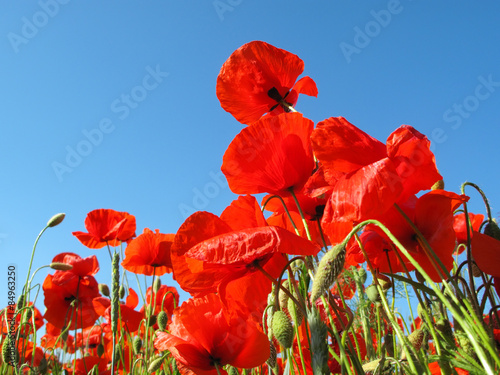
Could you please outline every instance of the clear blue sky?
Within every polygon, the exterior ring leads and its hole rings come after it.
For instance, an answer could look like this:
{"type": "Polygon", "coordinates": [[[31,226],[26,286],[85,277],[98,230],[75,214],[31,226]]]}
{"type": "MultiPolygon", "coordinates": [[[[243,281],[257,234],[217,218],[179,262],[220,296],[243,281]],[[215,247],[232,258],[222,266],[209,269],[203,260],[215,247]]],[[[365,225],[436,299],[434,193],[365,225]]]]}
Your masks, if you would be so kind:
{"type": "MultiPolygon", "coordinates": [[[[437,162],[448,189],[457,192],[462,181],[478,183],[490,197],[495,217],[500,213],[498,163],[500,112],[500,3],[496,1],[313,1],[258,1],[254,0],[117,2],[44,0],[28,2],[4,1],[0,3],[0,168],[1,177],[0,226],[0,249],[5,269],[0,275],[0,308],[6,305],[7,263],[18,264],[18,293],[26,277],[33,240],[51,216],[59,211],[68,214],[63,224],[46,232],[39,245],[33,268],[49,263],[58,252],[75,252],[84,257],[97,253],[101,267],[97,281],[110,283],[108,251],[85,249],[70,232],[83,230],[86,213],[97,208],[110,208],[136,215],[138,235],[146,227],[174,234],[187,215],[199,209],[219,214],[236,197],[224,184],[219,171],[225,149],[243,126],[221,108],[214,91],[219,67],[236,48],[252,40],[262,40],[298,55],[305,62],[305,73],[317,82],[319,98],[300,97],[296,108],[315,122],[334,116],[341,116],[382,141],[401,124],[412,125],[432,140],[437,162]]],[[[477,194],[472,194],[472,210],[484,212],[477,194]]],[[[43,270],[35,280],[41,284],[47,273],[43,270]]],[[[44,311],[42,294],[37,305],[44,311]]]]}

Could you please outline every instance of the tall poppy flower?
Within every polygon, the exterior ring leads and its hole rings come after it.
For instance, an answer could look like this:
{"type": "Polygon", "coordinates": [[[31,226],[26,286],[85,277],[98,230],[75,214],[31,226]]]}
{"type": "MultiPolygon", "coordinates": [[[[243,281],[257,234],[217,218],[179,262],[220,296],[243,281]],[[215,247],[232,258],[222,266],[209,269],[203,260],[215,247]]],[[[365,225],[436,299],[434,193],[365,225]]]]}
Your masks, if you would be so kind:
{"type": "Polygon", "coordinates": [[[222,171],[226,177],[230,188],[235,194],[249,194],[268,193],[282,195],[286,195],[289,188],[299,191],[311,175],[315,165],[310,139],[314,124],[311,120],[304,118],[300,113],[286,113],[275,117],[267,117],[244,129],[235,137],[224,154],[223,160],[222,171]]]}
{"type": "Polygon", "coordinates": [[[313,148],[316,156],[321,163],[323,178],[331,186],[330,195],[322,221],[325,230],[333,242],[340,242],[355,223],[382,215],[397,201],[403,201],[422,190],[430,189],[434,183],[442,178],[436,168],[434,156],[430,150],[430,141],[411,126],[404,125],[395,130],[389,137],[385,145],[354,126],[342,117],[326,119],[318,124],[311,137],[313,148]]]}
{"type": "Polygon", "coordinates": [[[170,256],[170,250],[175,234],[163,234],[156,230],[154,232],[147,228],[145,228],[142,234],[130,241],[125,250],[125,258],[121,264],[128,271],[139,274],[150,276],[154,274],[157,276],[172,272],[172,266],[170,256]]]}
{"type": "Polygon", "coordinates": [[[193,298],[186,301],[174,311],[173,321],[168,326],[168,333],[158,332],[154,344],[155,348],[162,351],[169,350],[176,360],[197,374],[217,374],[217,369],[228,364],[240,368],[251,368],[262,365],[270,356],[269,341],[256,322],[249,318],[239,314],[225,310],[219,298],[214,294],[209,294],[202,298],[193,298]]]}
{"type": "Polygon", "coordinates": [[[216,93],[223,109],[230,113],[240,122],[244,124],[251,124],[257,120],[266,113],[273,115],[289,111],[288,106],[295,106],[299,94],[305,94],[311,96],[317,96],[318,92],[315,83],[311,78],[306,76],[295,82],[304,69],[304,63],[298,56],[261,41],[253,41],[242,46],[232,53],[228,59],[223,65],[217,79],[216,93]]]}
{"type": "Polygon", "coordinates": [[[85,220],[85,226],[88,233],[79,231],[71,233],[84,245],[89,248],[98,249],[107,245],[112,246],[117,246],[122,242],[128,241],[135,236],[136,224],[135,217],[125,212],[120,212],[109,209],[99,209],[89,212],[85,220]]]}
{"type": "MultiPolygon", "coordinates": [[[[454,220],[453,213],[458,207],[470,198],[442,190],[433,190],[418,198],[413,197],[400,206],[403,211],[423,235],[436,255],[449,272],[453,265],[453,254],[456,242],[456,237],[453,225],[454,220]]],[[[404,265],[399,262],[399,258],[395,253],[396,249],[389,239],[378,227],[369,225],[360,238],[372,266],[382,272],[404,272],[404,266],[410,271],[414,269],[413,265],[400,253],[404,265]]],[[[434,267],[425,248],[410,225],[395,208],[391,208],[380,220],[410,253],[430,277],[436,282],[441,282],[440,272],[434,267]]],[[[347,258],[352,257],[357,252],[361,258],[361,253],[359,246],[355,244],[347,250],[347,258]]]]}

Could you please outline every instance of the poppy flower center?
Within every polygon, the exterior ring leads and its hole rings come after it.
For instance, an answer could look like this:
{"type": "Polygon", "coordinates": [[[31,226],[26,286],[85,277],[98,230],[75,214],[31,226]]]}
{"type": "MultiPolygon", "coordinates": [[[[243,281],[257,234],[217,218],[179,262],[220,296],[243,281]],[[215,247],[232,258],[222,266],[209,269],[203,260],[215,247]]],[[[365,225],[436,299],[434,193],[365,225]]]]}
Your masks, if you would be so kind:
{"type": "Polygon", "coordinates": [[[289,106],[292,106],[292,103],[289,103],[285,101],[285,99],[288,95],[290,91],[287,92],[284,97],[282,97],[278,90],[274,87],[272,87],[267,93],[269,97],[277,102],[277,104],[271,107],[269,111],[270,112],[274,110],[277,106],[281,104],[286,113],[290,111],[289,106]]]}

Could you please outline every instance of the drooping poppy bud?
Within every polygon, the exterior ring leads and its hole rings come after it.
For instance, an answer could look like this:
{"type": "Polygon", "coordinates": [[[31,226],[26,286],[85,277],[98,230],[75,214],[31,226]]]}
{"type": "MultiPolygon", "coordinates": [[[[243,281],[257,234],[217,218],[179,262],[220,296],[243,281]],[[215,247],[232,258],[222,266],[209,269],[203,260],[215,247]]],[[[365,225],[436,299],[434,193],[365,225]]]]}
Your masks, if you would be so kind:
{"type": "Polygon", "coordinates": [[[344,265],[346,252],[345,243],[341,243],[334,247],[324,255],[319,264],[313,283],[311,295],[311,302],[313,303],[325,292],[331,287],[336,280],[344,265]]]}
{"type": "Polygon", "coordinates": [[[281,345],[285,348],[291,348],[293,341],[293,328],[291,323],[289,319],[285,313],[281,311],[277,311],[273,314],[272,325],[272,330],[275,337],[281,345]]]}

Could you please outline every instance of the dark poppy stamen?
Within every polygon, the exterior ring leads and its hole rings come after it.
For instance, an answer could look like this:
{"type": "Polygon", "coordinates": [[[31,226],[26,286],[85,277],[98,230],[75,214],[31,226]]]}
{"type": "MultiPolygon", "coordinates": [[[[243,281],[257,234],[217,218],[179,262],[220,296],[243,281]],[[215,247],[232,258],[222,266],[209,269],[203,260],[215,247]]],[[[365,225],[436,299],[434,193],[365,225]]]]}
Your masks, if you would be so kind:
{"type": "Polygon", "coordinates": [[[276,88],[274,87],[272,87],[267,93],[269,97],[279,103],[280,102],[284,99],[280,94],[276,88]]]}

